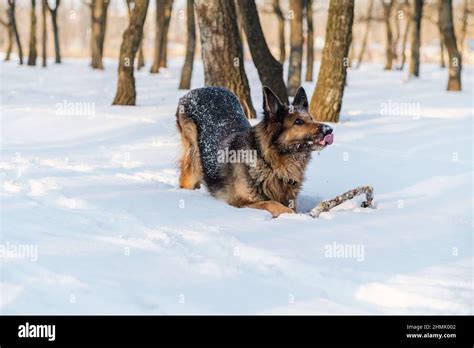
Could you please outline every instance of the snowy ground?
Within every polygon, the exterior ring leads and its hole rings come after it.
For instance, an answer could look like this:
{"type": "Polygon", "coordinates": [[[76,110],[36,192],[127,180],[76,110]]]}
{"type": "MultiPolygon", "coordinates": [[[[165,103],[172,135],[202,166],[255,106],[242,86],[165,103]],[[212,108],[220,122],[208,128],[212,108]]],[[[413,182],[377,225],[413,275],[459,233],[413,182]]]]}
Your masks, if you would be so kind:
{"type": "MultiPolygon", "coordinates": [[[[47,69],[17,66],[13,63],[1,63],[1,135],[2,151],[0,161],[1,224],[0,267],[0,313],[131,313],[154,314],[193,313],[318,313],[322,314],[375,313],[472,313],[472,196],[473,67],[463,69],[463,93],[445,93],[447,71],[422,64],[420,81],[405,81],[406,72],[383,72],[381,65],[363,65],[360,70],[350,72],[340,123],[335,125],[335,144],[312,159],[300,201],[302,210],[363,183],[374,185],[377,209],[359,209],[357,199],[315,219],[302,215],[284,215],[274,220],[264,211],[233,208],[209,196],[205,189],[190,192],[178,189],[176,162],[180,148],[173,118],[178,98],[186,92],[177,90],[181,61],[173,61],[169,69],[153,77],[145,70],[137,73],[138,107],[110,107],[116,88],[116,63],[108,61],[104,72],[90,70],[87,60],[69,60],[59,67],[51,63],[47,69]],[[61,111],[63,103],[84,103],[94,111],[82,116],[79,109],[61,111]],[[339,247],[354,247],[358,254],[337,253],[339,247]],[[329,257],[331,250],[344,257],[329,257]]],[[[261,109],[261,93],[256,72],[248,62],[255,108],[261,109]]],[[[192,87],[202,86],[201,62],[197,61],[192,87]]],[[[304,85],[311,94],[315,83],[304,85]]]]}

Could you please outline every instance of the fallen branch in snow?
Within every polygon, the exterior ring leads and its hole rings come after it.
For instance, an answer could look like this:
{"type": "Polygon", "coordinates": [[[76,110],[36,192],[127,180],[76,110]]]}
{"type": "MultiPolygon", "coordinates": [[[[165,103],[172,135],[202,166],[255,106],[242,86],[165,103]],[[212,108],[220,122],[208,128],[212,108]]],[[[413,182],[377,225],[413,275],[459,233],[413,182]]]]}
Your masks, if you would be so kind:
{"type": "Polygon", "coordinates": [[[337,196],[333,199],[325,201],[323,201],[317,206],[307,213],[314,218],[319,217],[320,213],[329,211],[331,209],[361,194],[365,193],[366,197],[366,201],[362,202],[361,207],[367,208],[372,205],[373,197],[373,188],[370,186],[361,186],[337,196]]]}

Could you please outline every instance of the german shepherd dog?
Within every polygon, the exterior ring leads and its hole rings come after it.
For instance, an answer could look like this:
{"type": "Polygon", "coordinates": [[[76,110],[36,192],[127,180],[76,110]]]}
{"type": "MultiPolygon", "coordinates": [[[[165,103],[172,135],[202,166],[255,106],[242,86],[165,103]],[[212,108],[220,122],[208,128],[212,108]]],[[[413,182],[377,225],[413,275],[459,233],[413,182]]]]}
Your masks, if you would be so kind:
{"type": "Polygon", "coordinates": [[[247,207],[266,210],[276,217],[283,213],[294,213],[296,209],[296,198],[303,182],[305,169],[311,157],[311,152],[321,150],[333,142],[332,127],[314,121],[308,110],[308,98],[302,86],[298,89],[290,106],[283,104],[269,87],[263,87],[263,120],[255,126],[250,125],[236,96],[227,89],[219,87],[205,87],[190,91],[180,99],[177,112],[177,127],[182,138],[183,152],[180,164],[180,172],[179,184],[181,188],[190,189],[199,188],[202,180],[205,184],[213,197],[224,200],[229,204],[236,207],[247,207]],[[241,162],[236,154],[244,158],[241,162]]]}

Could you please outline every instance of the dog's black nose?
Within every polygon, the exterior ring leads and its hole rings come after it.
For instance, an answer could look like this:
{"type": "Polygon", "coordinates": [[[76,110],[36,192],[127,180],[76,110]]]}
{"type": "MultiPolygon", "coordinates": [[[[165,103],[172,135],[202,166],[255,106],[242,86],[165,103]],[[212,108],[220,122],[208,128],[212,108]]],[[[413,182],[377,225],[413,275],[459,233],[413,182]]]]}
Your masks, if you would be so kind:
{"type": "Polygon", "coordinates": [[[323,124],[321,128],[321,131],[323,135],[327,135],[332,133],[333,131],[333,130],[330,126],[323,124]]]}

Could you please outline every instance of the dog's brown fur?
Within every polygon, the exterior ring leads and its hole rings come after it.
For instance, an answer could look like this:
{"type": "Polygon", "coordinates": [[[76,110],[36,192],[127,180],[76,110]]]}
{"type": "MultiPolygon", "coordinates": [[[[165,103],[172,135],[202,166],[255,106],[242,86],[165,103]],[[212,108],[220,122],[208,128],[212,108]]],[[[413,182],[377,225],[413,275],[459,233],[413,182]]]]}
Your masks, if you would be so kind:
{"type": "MultiPolygon", "coordinates": [[[[291,106],[283,105],[270,89],[264,89],[264,108],[265,116],[262,122],[257,125],[237,134],[232,134],[229,141],[222,145],[234,149],[256,150],[257,154],[256,166],[251,166],[245,163],[219,163],[219,179],[215,182],[205,182],[212,195],[225,201],[232,206],[268,210],[275,218],[283,213],[294,213],[296,209],[296,199],[304,179],[304,172],[311,155],[311,151],[320,150],[325,147],[317,144],[321,137],[323,127],[331,128],[314,121],[308,111],[308,102],[304,90],[300,87],[291,106]],[[294,124],[297,119],[302,120],[303,124],[294,124]]],[[[181,188],[190,189],[198,188],[203,178],[203,167],[207,163],[202,163],[199,151],[200,139],[198,129],[194,120],[185,112],[177,112],[177,123],[183,146],[183,153],[180,163],[181,173],[179,183],[181,188]]]]}
{"type": "Polygon", "coordinates": [[[183,147],[180,163],[180,170],[179,187],[187,189],[193,189],[200,188],[202,178],[202,174],[198,144],[197,131],[196,124],[184,114],[182,113],[177,116],[178,118],[177,123],[178,129],[181,135],[181,139],[183,147]]]}

